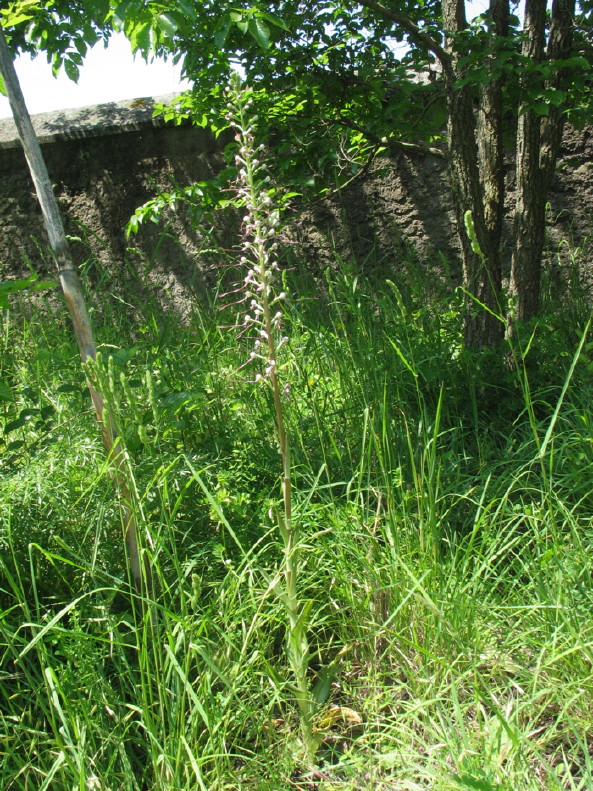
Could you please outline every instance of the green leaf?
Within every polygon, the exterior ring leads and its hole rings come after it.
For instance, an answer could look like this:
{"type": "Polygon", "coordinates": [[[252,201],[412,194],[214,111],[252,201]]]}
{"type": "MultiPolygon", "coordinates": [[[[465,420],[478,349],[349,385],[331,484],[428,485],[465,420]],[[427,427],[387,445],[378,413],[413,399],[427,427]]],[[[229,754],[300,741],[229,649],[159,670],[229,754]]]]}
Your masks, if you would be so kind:
{"type": "Polygon", "coordinates": [[[111,4],[110,0],[90,0],[92,9],[92,15],[93,19],[98,20],[104,21],[108,18],[112,4],[111,4]]]}
{"type": "Polygon", "coordinates": [[[561,60],[555,61],[554,64],[556,68],[577,69],[581,69],[587,71],[592,67],[589,62],[583,55],[561,60]]]}
{"type": "Polygon", "coordinates": [[[8,384],[4,381],[0,381],[0,400],[5,401],[14,401],[14,396],[12,390],[8,384]]]}
{"type": "Polygon", "coordinates": [[[1,75],[0,76],[0,93],[5,96],[7,95],[6,92],[5,85],[4,87],[4,82],[1,75]]]}
{"type": "Polygon", "coordinates": [[[57,393],[74,393],[80,396],[81,392],[80,387],[76,385],[66,383],[57,388],[57,393]]]}
{"type": "Polygon", "coordinates": [[[453,779],[464,789],[467,789],[473,791],[502,791],[502,787],[498,783],[494,784],[486,777],[476,777],[472,775],[465,774],[461,776],[453,775],[453,779]]]}
{"type": "Polygon", "coordinates": [[[15,27],[33,18],[35,12],[39,10],[44,5],[38,0],[23,0],[21,3],[12,3],[10,8],[1,11],[2,17],[1,26],[5,28],[10,27],[15,27]]]}
{"type": "Polygon", "coordinates": [[[143,22],[137,25],[127,34],[134,51],[140,50],[144,54],[150,50],[151,42],[151,26],[149,22],[143,22]]]}
{"type": "Polygon", "coordinates": [[[74,44],[80,56],[83,57],[87,54],[88,47],[87,43],[82,39],[77,38],[74,42],[74,44]]]}
{"type": "Polygon", "coordinates": [[[54,288],[59,284],[54,281],[41,281],[30,283],[25,289],[30,292],[34,292],[49,289],[54,288]]]}
{"type": "Polygon", "coordinates": [[[178,0],[177,5],[180,10],[187,16],[190,21],[194,21],[197,19],[197,15],[192,3],[187,0],[178,0]]]}
{"type": "Polygon", "coordinates": [[[331,690],[331,686],[337,672],[336,668],[331,667],[328,671],[323,669],[313,688],[312,692],[312,696],[318,706],[323,705],[327,699],[331,690]]]}
{"type": "Polygon", "coordinates": [[[176,413],[184,406],[193,400],[195,396],[192,393],[185,391],[171,394],[163,398],[159,406],[163,411],[176,413]]]}
{"type": "Polygon", "coordinates": [[[217,29],[214,34],[214,42],[218,49],[222,49],[228,37],[231,28],[231,24],[227,19],[226,23],[217,29]]]}
{"type": "MultiPolygon", "coordinates": [[[[86,25],[83,30],[83,39],[87,47],[87,49],[95,44],[99,41],[99,36],[91,25],[86,25]]],[[[79,47],[77,43],[74,44],[80,52],[79,47]]]]}
{"type": "Polygon", "coordinates": [[[18,429],[23,427],[26,423],[26,418],[22,414],[17,419],[6,424],[4,431],[4,436],[18,429]]]}
{"type": "Polygon", "coordinates": [[[123,0],[115,9],[113,13],[113,17],[116,22],[122,25],[125,23],[127,14],[129,8],[132,4],[133,0],[123,0]]]}
{"type": "Polygon", "coordinates": [[[140,225],[142,221],[142,217],[135,214],[130,219],[126,227],[126,237],[130,238],[130,235],[138,233],[140,225]]]}
{"type": "Polygon", "coordinates": [[[283,19],[276,15],[264,12],[261,12],[257,15],[262,19],[264,19],[277,27],[281,28],[287,32],[291,32],[288,26],[283,19]]]}
{"type": "Polygon", "coordinates": [[[531,108],[536,115],[543,116],[547,116],[549,113],[549,107],[547,103],[542,101],[543,102],[536,102],[531,108]]]}
{"type": "Polygon", "coordinates": [[[126,364],[127,362],[133,358],[137,351],[137,347],[133,347],[129,349],[123,348],[119,349],[112,354],[113,361],[118,365],[122,366],[126,364]]]}
{"type": "Polygon", "coordinates": [[[390,338],[387,339],[391,345],[399,358],[404,365],[407,369],[417,380],[418,374],[413,368],[401,350],[399,346],[395,341],[390,338]]]}
{"type": "Polygon", "coordinates": [[[78,66],[71,60],[70,59],[63,61],[64,69],[68,77],[74,82],[78,82],[80,74],[78,66]]]}
{"type": "Polygon", "coordinates": [[[41,281],[37,282],[37,277],[36,275],[29,278],[20,280],[0,282],[0,309],[9,309],[8,296],[16,292],[28,291],[32,292],[54,287],[57,285],[54,281],[41,281]]]}
{"type": "Polygon", "coordinates": [[[578,347],[576,351],[559,397],[553,414],[549,424],[543,441],[539,451],[540,460],[544,458],[548,444],[550,443],[555,425],[557,421],[566,393],[575,370],[589,331],[592,320],[590,317],[584,330],[578,347]]]}
{"type": "MultiPolygon", "coordinates": [[[[77,606],[79,602],[83,600],[88,594],[84,594],[69,603],[63,608],[40,629],[21,651],[19,655],[19,660],[23,657],[62,619],[64,615],[77,606]]],[[[38,628],[37,624],[29,624],[33,628],[38,628]]]]}
{"type": "Polygon", "coordinates": [[[346,644],[336,655],[330,664],[320,670],[318,678],[313,687],[312,692],[312,697],[319,706],[323,705],[327,699],[331,690],[331,685],[338,671],[340,662],[350,649],[346,644]]]}
{"type": "Polygon", "coordinates": [[[292,630],[291,639],[294,635],[299,640],[301,639],[301,635],[306,631],[308,625],[309,617],[314,601],[310,599],[304,602],[303,604],[296,623],[292,630]]]}
{"type": "Polygon", "coordinates": [[[544,97],[546,101],[557,107],[563,104],[565,100],[565,92],[555,88],[549,88],[544,91],[544,97]]]}
{"type": "Polygon", "coordinates": [[[178,28],[178,24],[172,16],[171,14],[162,13],[156,16],[155,19],[158,26],[168,37],[172,38],[176,32],[178,28]]]}
{"type": "Polygon", "coordinates": [[[249,22],[249,31],[253,37],[262,49],[268,49],[270,45],[269,39],[270,35],[270,29],[261,18],[252,18],[249,22]]]}
{"type": "MultiPolygon", "coordinates": [[[[586,115],[579,109],[569,112],[570,122],[575,128],[579,132],[583,130],[588,123],[588,119],[586,115]]],[[[0,309],[2,306],[0,303],[0,309]]]]}

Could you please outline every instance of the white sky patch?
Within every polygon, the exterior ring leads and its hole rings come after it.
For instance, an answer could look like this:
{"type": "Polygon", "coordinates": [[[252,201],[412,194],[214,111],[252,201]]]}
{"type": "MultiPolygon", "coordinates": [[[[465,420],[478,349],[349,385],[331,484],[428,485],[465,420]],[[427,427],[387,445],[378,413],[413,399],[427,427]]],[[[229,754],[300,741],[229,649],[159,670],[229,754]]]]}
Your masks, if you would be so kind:
{"type": "MultiPolygon", "coordinates": [[[[33,59],[28,55],[19,56],[14,63],[28,109],[31,114],[85,106],[108,102],[180,92],[190,87],[190,82],[180,80],[181,65],[174,66],[171,60],[156,59],[148,65],[138,54],[134,59],[129,43],[123,34],[117,34],[111,37],[107,50],[100,41],[89,51],[82,66],[78,83],[71,81],[62,70],[57,77],[53,77],[51,67],[44,53],[33,59]]],[[[8,100],[0,94],[0,118],[11,117],[8,100]]]]}
{"type": "Polygon", "coordinates": [[[474,1],[467,4],[467,18],[471,20],[473,18],[487,11],[489,6],[489,0],[472,0],[474,1]]]}

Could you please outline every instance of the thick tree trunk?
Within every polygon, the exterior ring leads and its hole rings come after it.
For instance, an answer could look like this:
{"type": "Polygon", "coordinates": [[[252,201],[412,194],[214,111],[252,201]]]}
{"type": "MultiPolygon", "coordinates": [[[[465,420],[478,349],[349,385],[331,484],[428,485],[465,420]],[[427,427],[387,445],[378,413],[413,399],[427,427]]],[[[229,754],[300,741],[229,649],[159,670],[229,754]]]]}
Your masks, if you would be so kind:
{"type": "MultiPolygon", "coordinates": [[[[442,0],[441,5],[445,39],[444,46],[411,20],[380,0],[360,0],[361,4],[401,27],[416,44],[436,57],[441,64],[447,103],[448,163],[457,230],[462,252],[463,283],[467,296],[465,304],[464,329],[465,346],[475,350],[496,345],[504,336],[504,325],[499,317],[502,312],[501,299],[500,239],[503,213],[502,124],[502,81],[497,78],[483,89],[481,97],[483,104],[478,135],[474,107],[474,91],[469,84],[464,85],[462,63],[455,46],[456,38],[467,29],[464,0],[442,0]],[[482,255],[476,253],[466,232],[465,217],[467,211],[471,211],[477,239],[482,255]]],[[[509,0],[490,0],[491,27],[494,35],[502,37],[508,32],[509,0]]],[[[496,47],[494,42],[486,60],[494,68],[496,47]]]]}
{"type": "MultiPolygon", "coordinates": [[[[561,141],[564,122],[562,112],[555,106],[550,107],[547,116],[541,116],[528,108],[528,101],[520,107],[517,134],[517,160],[516,169],[517,191],[515,210],[514,243],[511,274],[511,293],[515,301],[515,319],[525,321],[536,315],[539,306],[543,249],[545,240],[545,209],[549,187],[555,168],[561,141]]],[[[525,12],[525,37],[522,53],[535,62],[543,62],[545,55],[550,60],[568,58],[571,52],[575,0],[555,0],[552,7],[552,16],[547,54],[545,48],[546,16],[547,0],[527,0],[525,12]]],[[[564,80],[561,70],[545,86],[560,89],[564,80]]],[[[529,76],[525,76],[522,87],[525,91],[529,88],[529,76]]]]}
{"type": "MultiPolygon", "coordinates": [[[[40,147],[31,122],[9,50],[3,33],[0,28],[0,69],[12,111],[44,218],[51,249],[55,259],[63,292],[72,320],[82,362],[96,358],[96,345],[77,270],[72,260],[60,213],[40,147]]],[[[125,454],[113,422],[105,407],[102,394],[87,380],[94,408],[102,430],[103,441],[107,452],[114,466],[114,479],[121,499],[129,566],[133,584],[138,594],[142,593],[143,581],[137,535],[137,527],[131,505],[131,497],[126,481],[125,454]]],[[[150,587],[149,568],[146,578],[150,587]]]]}
{"type": "MultiPolygon", "coordinates": [[[[510,0],[489,0],[489,19],[491,38],[485,58],[493,77],[481,88],[477,130],[473,105],[474,93],[463,81],[462,61],[456,51],[455,41],[467,28],[464,0],[441,0],[445,41],[444,46],[417,24],[379,0],[360,0],[361,4],[399,25],[417,45],[434,55],[441,63],[448,110],[448,158],[453,199],[462,254],[465,290],[471,297],[466,301],[465,340],[467,347],[476,349],[494,345],[501,339],[504,326],[497,316],[502,314],[500,245],[504,203],[502,132],[502,82],[496,71],[497,46],[508,34],[510,0]],[[476,236],[483,256],[475,255],[466,233],[463,217],[469,209],[472,213],[476,236]],[[487,308],[478,308],[476,301],[487,308]]],[[[545,235],[545,208],[548,190],[555,168],[563,131],[564,105],[559,94],[559,107],[552,102],[547,115],[543,117],[530,110],[527,98],[519,109],[517,140],[517,189],[510,293],[515,295],[518,319],[529,319],[537,310],[540,293],[541,261],[545,235]]],[[[553,0],[547,53],[545,47],[547,0],[526,0],[523,53],[527,61],[522,80],[525,97],[533,80],[536,97],[545,88],[564,89],[569,78],[562,70],[554,72],[545,85],[532,65],[546,58],[550,61],[568,59],[571,53],[576,0],[553,0]]]]}
{"type": "MultiPolygon", "coordinates": [[[[572,53],[575,10],[576,5],[575,0],[554,0],[552,5],[550,33],[547,51],[548,59],[552,61],[568,59],[572,53]]],[[[542,117],[541,149],[540,164],[542,171],[542,178],[547,192],[555,171],[563,135],[565,114],[564,107],[552,105],[549,110],[549,115],[542,117]]],[[[570,79],[563,69],[557,71],[554,78],[548,82],[547,87],[562,91],[567,89],[570,79]]]]}
{"type": "Polygon", "coordinates": [[[488,175],[488,194],[487,209],[481,179],[472,89],[469,85],[458,86],[458,81],[463,76],[453,39],[467,27],[464,2],[460,0],[443,0],[442,8],[444,27],[449,36],[445,46],[449,59],[443,70],[447,100],[448,120],[449,170],[458,231],[462,251],[464,287],[468,293],[464,325],[465,346],[476,350],[493,346],[503,337],[503,324],[496,316],[500,311],[501,280],[499,251],[500,245],[499,206],[495,205],[497,192],[500,188],[497,170],[500,141],[496,139],[496,96],[494,91],[489,97],[492,105],[491,113],[482,115],[482,127],[489,137],[483,144],[482,160],[484,173],[488,175]],[[475,254],[466,232],[464,218],[467,210],[471,210],[477,239],[483,255],[475,254]]]}

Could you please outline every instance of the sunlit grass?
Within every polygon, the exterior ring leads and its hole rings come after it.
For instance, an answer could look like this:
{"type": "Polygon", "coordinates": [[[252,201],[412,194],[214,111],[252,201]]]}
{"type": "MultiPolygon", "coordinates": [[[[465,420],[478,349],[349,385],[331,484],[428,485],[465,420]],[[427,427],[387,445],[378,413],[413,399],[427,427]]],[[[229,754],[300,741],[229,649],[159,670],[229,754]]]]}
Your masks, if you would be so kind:
{"type": "MultiPolygon", "coordinates": [[[[282,543],[268,511],[278,500],[279,461],[270,397],[241,366],[249,352],[219,327],[235,317],[196,307],[193,321],[181,323],[144,305],[141,322],[133,326],[115,309],[98,333],[104,354],[115,354],[116,373],[110,398],[128,450],[137,515],[154,569],[156,628],[138,627],[122,552],[122,526],[68,328],[34,311],[25,321],[17,309],[5,318],[2,378],[12,386],[15,400],[3,402],[5,428],[24,418],[4,435],[0,525],[0,788],[7,789],[215,790],[230,789],[390,789],[538,791],[593,788],[593,620],[591,389],[586,359],[578,363],[559,403],[581,335],[549,338],[544,327],[536,328],[524,370],[515,371],[502,356],[470,356],[461,351],[459,306],[454,295],[428,301],[404,279],[392,286],[367,280],[341,266],[318,285],[299,272],[289,278],[286,424],[293,438],[294,510],[302,530],[300,596],[312,602],[309,627],[309,684],[328,685],[328,703],[315,724],[324,737],[314,770],[294,769],[299,723],[286,648],[286,612],[276,590],[282,571],[282,543]],[[530,358],[546,360],[542,369],[530,369],[530,358]]],[[[528,345],[531,331],[517,341],[516,356],[528,345]]]]}

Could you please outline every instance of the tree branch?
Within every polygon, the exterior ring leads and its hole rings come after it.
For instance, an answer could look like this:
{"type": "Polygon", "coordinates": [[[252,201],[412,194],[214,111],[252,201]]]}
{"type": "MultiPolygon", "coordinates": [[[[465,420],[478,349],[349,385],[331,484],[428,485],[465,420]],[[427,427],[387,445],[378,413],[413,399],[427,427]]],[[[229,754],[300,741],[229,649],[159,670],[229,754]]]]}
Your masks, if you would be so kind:
{"type": "Polygon", "coordinates": [[[340,114],[335,120],[341,125],[363,134],[368,141],[378,146],[385,147],[398,152],[419,154],[435,156],[442,159],[446,157],[445,153],[441,149],[418,143],[414,143],[403,141],[385,136],[381,138],[375,135],[349,118],[340,114]]]}
{"type": "Polygon", "coordinates": [[[451,63],[451,56],[434,38],[424,31],[414,22],[406,16],[396,12],[377,0],[358,0],[359,4],[367,9],[372,10],[389,20],[403,28],[404,30],[415,43],[433,53],[439,61],[444,69],[448,69],[451,63]]]}

